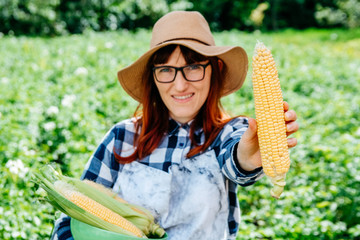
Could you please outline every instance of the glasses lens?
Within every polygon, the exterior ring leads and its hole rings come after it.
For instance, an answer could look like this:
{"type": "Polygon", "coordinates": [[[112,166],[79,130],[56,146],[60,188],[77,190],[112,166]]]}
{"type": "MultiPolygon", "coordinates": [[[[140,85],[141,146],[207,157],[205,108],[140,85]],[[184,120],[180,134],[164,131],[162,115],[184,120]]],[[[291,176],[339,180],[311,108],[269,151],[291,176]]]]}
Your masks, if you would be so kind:
{"type": "Polygon", "coordinates": [[[196,65],[191,65],[184,67],[183,71],[187,80],[191,81],[195,81],[202,80],[204,76],[204,67],[202,65],[194,64],[196,65]]]}
{"type": "Polygon", "coordinates": [[[174,68],[170,67],[159,67],[161,68],[156,68],[154,72],[155,72],[156,77],[159,82],[171,82],[174,78],[176,70],[174,68]]]}
{"type": "Polygon", "coordinates": [[[173,66],[156,67],[153,69],[157,81],[165,83],[174,81],[177,71],[181,71],[184,75],[185,79],[188,81],[198,81],[203,80],[205,72],[205,68],[211,63],[208,63],[204,65],[200,64],[194,64],[186,66],[180,68],[172,67],[173,66]]]}

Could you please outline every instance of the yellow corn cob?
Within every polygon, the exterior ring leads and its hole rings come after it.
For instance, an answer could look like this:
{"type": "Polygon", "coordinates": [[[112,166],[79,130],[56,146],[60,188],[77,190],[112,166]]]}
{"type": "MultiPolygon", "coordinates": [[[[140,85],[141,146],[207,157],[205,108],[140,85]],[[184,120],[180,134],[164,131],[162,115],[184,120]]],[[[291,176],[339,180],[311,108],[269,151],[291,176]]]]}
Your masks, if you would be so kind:
{"type": "MultiPolygon", "coordinates": [[[[124,217],[124,218],[132,223],[141,230],[144,234],[148,235],[152,235],[162,237],[166,232],[157,224],[155,224],[155,220],[151,212],[145,208],[137,205],[131,204],[117,195],[117,193],[101,184],[85,179],[81,181],[88,185],[109,196],[115,200],[121,203],[116,205],[120,207],[122,204],[121,212],[117,211],[120,209],[113,209],[109,205],[103,204],[105,206],[124,217]],[[133,210],[134,211],[139,214],[134,214],[133,210]],[[132,211],[128,211],[131,209],[132,211]]],[[[74,184],[78,185],[79,181],[70,181],[74,184]]],[[[85,190],[79,186],[79,191],[80,189],[85,190]]]]}
{"type": "Polygon", "coordinates": [[[133,224],[118,214],[114,212],[95,201],[81,193],[71,188],[71,185],[65,183],[60,181],[56,181],[54,185],[55,189],[56,189],[60,192],[69,200],[86,211],[110,223],[118,226],[133,234],[135,236],[140,237],[144,236],[143,232],[139,229],[133,224]]]}
{"type": "Polygon", "coordinates": [[[107,195],[122,203],[128,204],[129,207],[133,210],[140,214],[145,215],[150,221],[154,221],[154,218],[149,211],[145,209],[140,207],[141,206],[136,206],[132,204],[130,204],[125,200],[117,195],[117,193],[108,188],[103,185],[90,180],[84,179],[83,182],[93,187],[107,195]]]}
{"type": "Polygon", "coordinates": [[[284,116],[283,98],[275,62],[269,49],[262,43],[258,42],[255,47],[255,53],[253,57],[252,68],[253,66],[253,74],[252,78],[255,103],[255,111],[258,129],[258,136],[263,168],[265,173],[271,180],[274,185],[273,189],[271,191],[271,195],[276,198],[279,198],[285,185],[285,176],[289,169],[290,165],[289,153],[287,143],[286,128],[284,116]]]}

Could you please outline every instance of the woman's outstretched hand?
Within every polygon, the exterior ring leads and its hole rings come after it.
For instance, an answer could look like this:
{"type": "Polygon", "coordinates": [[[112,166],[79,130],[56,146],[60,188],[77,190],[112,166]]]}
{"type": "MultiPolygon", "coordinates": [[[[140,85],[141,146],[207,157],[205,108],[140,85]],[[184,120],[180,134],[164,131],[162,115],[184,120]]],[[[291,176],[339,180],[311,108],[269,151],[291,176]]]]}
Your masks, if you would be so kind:
{"type": "MultiPolygon", "coordinates": [[[[262,166],[258,139],[257,132],[257,127],[256,120],[252,118],[248,118],[249,124],[248,128],[242,137],[238,145],[237,154],[239,163],[242,168],[247,171],[250,171],[262,166]]],[[[294,110],[289,110],[289,104],[284,101],[284,114],[286,125],[286,131],[288,136],[296,132],[299,128],[297,121],[296,123],[297,116],[294,110]]],[[[297,145],[297,138],[288,138],[287,140],[289,149],[297,145]]]]}

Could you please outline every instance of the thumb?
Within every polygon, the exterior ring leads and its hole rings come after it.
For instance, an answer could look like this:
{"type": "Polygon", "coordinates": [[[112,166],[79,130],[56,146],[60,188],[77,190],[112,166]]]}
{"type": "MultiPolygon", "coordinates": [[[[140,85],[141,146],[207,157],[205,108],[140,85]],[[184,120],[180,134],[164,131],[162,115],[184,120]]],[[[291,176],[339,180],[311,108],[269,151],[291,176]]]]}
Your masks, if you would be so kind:
{"type": "Polygon", "coordinates": [[[242,137],[245,140],[249,140],[254,138],[255,136],[256,138],[257,132],[257,125],[256,120],[252,118],[248,118],[248,124],[249,124],[248,128],[245,132],[242,137]]]}

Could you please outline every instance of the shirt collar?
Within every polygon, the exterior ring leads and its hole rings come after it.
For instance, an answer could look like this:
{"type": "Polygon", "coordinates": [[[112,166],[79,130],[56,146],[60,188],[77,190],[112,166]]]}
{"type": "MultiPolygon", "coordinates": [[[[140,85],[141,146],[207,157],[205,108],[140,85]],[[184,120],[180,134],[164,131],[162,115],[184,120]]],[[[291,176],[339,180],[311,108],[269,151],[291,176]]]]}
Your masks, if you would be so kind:
{"type": "MultiPolygon", "coordinates": [[[[173,135],[177,133],[180,127],[181,128],[182,128],[186,130],[186,131],[190,131],[190,127],[194,120],[192,120],[184,124],[182,124],[171,118],[169,118],[169,126],[168,131],[169,135],[173,135]]],[[[203,131],[203,129],[199,127],[195,131],[195,135],[200,135],[203,131]]]]}
{"type": "Polygon", "coordinates": [[[181,125],[181,124],[170,118],[169,120],[169,124],[168,131],[169,135],[172,135],[176,133],[181,125]]]}

